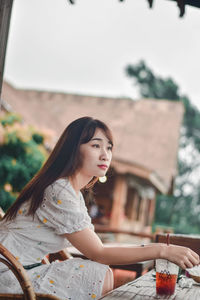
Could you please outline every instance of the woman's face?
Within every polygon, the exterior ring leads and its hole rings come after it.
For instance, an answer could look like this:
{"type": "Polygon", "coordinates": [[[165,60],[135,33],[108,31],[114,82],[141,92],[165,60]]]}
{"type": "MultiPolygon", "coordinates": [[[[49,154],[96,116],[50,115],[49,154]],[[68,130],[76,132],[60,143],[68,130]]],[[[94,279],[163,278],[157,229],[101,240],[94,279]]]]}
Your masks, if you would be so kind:
{"type": "Polygon", "coordinates": [[[110,165],[112,157],[112,144],[110,143],[103,130],[97,128],[91,140],[87,143],[80,146],[80,152],[82,156],[82,166],[80,170],[80,173],[85,176],[90,177],[101,177],[105,175],[110,165]]]}

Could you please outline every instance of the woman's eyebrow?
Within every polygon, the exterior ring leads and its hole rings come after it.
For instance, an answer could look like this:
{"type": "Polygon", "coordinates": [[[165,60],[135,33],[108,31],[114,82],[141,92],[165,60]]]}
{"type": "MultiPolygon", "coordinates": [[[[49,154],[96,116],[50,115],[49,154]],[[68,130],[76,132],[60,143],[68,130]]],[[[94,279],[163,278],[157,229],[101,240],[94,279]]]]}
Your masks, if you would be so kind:
{"type": "Polygon", "coordinates": [[[104,139],[98,138],[92,138],[91,141],[95,140],[102,141],[104,139]]]}
{"type": "MultiPolygon", "coordinates": [[[[102,140],[104,139],[100,138],[95,137],[97,138],[92,138],[91,141],[97,140],[100,141],[104,141],[102,140]]],[[[109,144],[113,146],[112,142],[110,141],[108,141],[109,144]]]]}

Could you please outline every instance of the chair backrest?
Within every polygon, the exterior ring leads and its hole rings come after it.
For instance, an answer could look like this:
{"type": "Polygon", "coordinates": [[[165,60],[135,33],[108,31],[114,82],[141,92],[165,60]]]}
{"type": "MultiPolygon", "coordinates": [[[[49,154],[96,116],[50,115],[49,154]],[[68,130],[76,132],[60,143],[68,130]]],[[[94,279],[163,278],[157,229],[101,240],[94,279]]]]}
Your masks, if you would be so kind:
{"type": "Polygon", "coordinates": [[[0,293],[0,299],[6,300],[6,299],[10,300],[11,299],[38,300],[51,300],[49,299],[59,300],[59,298],[53,295],[47,294],[45,294],[35,293],[31,282],[26,271],[20,262],[14,257],[10,251],[1,244],[0,245],[0,263],[4,264],[12,271],[19,282],[23,291],[24,295],[22,294],[4,294],[0,293]]]}
{"type": "MultiPolygon", "coordinates": [[[[174,234],[170,234],[169,237],[169,243],[171,244],[183,246],[187,247],[191,249],[197,253],[199,256],[200,254],[200,236],[190,235],[174,234]]],[[[156,234],[155,237],[155,242],[162,243],[166,243],[167,241],[167,234],[156,234]]]]}
{"type": "Polygon", "coordinates": [[[24,293],[25,297],[25,299],[35,300],[36,298],[31,282],[27,274],[27,273],[21,264],[12,254],[12,253],[1,244],[0,245],[0,253],[2,257],[0,257],[0,262],[1,262],[7,266],[14,274],[18,280],[24,293]]]}

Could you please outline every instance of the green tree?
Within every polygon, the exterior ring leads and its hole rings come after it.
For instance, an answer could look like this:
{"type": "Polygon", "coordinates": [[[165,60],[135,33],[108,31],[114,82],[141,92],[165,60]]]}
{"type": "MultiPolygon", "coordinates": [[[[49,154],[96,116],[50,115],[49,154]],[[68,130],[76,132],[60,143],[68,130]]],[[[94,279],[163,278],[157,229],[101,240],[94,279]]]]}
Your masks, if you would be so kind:
{"type": "Polygon", "coordinates": [[[0,206],[5,212],[16,198],[21,190],[26,184],[35,174],[41,167],[47,155],[44,145],[44,136],[36,130],[21,123],[21,118],[14,114],[7,114],[0,119],[0,189],[0,206]]]}
{"type": "Polygon", "coordinates": [[[200,205],[200,182],[196,179],[200,165],[199,159],[200,149],[200,112],[191,102],[187,96],[181,94],[178,86],[171,77],[163,78],[154,74],[152,70],[148,67],[144,61],[140,61],[138,64],[127,66],[126,71],[127,75],[133,78],[136,85],[139,89],[140,96],[144,98],[163,99],[167,99],[171,101],[180,101],[183,103],[185,110],[182,129],[181,131],[180,144],[178,156],[178,168],[179,174],[176,178],[174,196],[159,195],[157,196],[156,205],[155,222],[160,224],[174,227],[176,232],[195,233],[200,233],[200,219],[199,215],[200,205]]]}

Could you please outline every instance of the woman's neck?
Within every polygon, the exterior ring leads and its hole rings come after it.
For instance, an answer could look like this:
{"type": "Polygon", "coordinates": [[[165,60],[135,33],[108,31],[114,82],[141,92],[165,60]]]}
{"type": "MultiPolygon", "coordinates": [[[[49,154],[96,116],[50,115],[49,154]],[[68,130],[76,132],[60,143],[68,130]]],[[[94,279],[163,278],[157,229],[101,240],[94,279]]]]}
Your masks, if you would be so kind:
{"type": "Polygon", "coordinates": [[[92,178],[87,176],[82,175],[81,173],[77,173],[77,174],[69,178],[69,180],[71,184],[77,195],[78,195],[81,189],[85,187],[92,178]]]}

